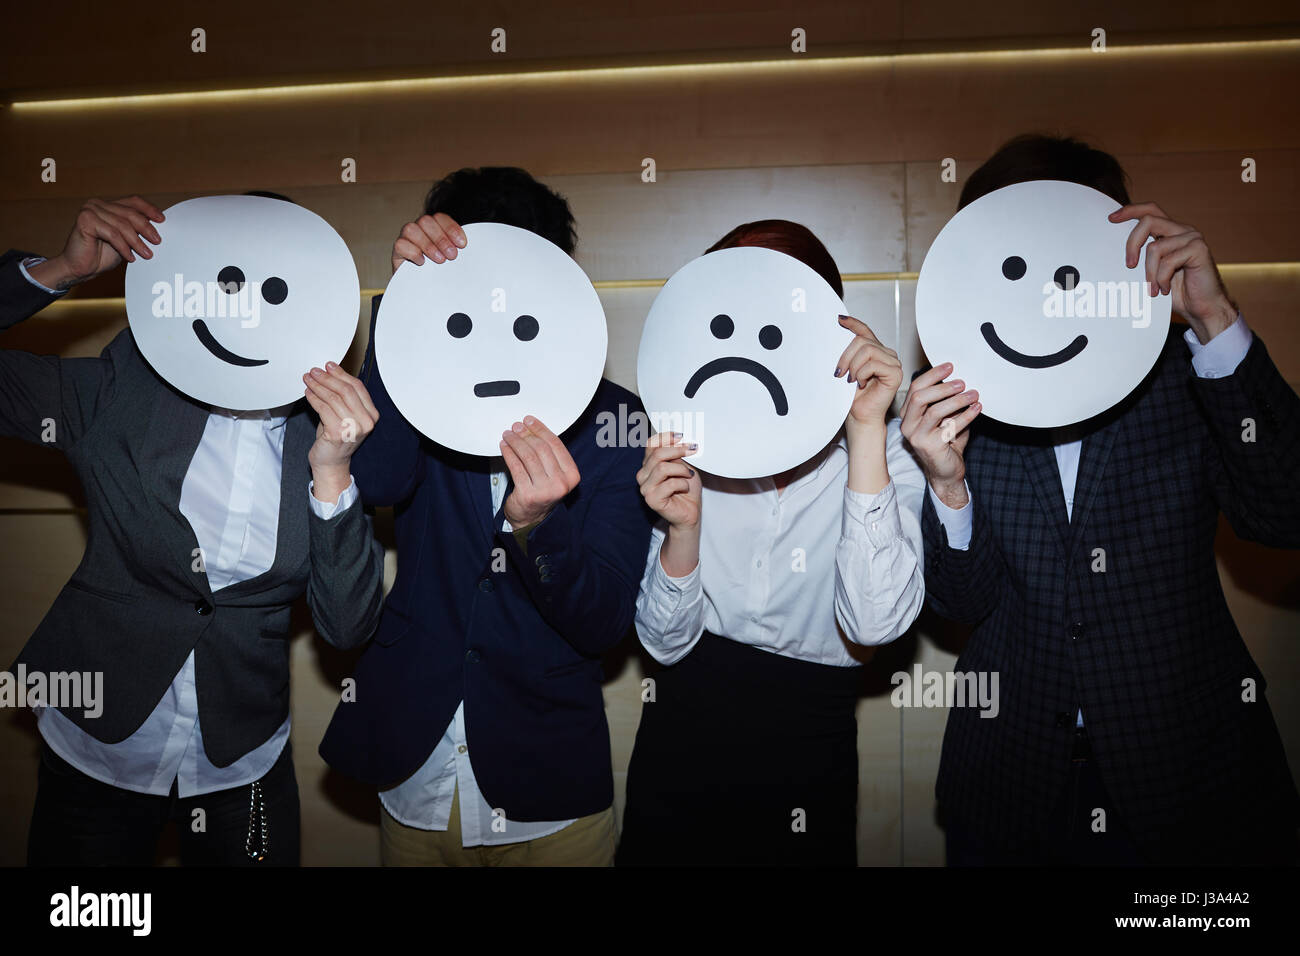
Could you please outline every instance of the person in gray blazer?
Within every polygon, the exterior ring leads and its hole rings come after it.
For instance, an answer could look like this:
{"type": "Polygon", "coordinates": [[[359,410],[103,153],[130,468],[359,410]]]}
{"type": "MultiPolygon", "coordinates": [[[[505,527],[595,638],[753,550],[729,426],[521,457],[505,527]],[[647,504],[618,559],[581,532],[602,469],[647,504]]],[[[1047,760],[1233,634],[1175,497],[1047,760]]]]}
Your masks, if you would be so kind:
{"type": "MultiPolygon", "coordinates": [[[[209,408],[174,389],[149,367],[127,328],[95,358],[61,358],[0,349],[0,434],[63,451],[85,489],[88,531],[85,556],[10,669],[30,693],[44,745],[28,847],[29,865],[150,864],[167,821],[176,822],[184,864],[297,865],[300,854],[298,797],[289,744],[289,647],[291,606],[304,590],[318,631],[330,644],[345,648],[362,644],[376,628],[382,597],[383,558],[350,474],[350,456],[378,416],[362,383],[331,363],[304,374],[305,402],[253,412],[209,408]],[[92,687],[93,706],[67,692],[92,687]]],[[[23,321],[78,283],[152,252],[164,214],[138,196],[114,202],[87,201],[60,255],[47,259],[12,251],[0,256],[0,330],[23,321]]]]}

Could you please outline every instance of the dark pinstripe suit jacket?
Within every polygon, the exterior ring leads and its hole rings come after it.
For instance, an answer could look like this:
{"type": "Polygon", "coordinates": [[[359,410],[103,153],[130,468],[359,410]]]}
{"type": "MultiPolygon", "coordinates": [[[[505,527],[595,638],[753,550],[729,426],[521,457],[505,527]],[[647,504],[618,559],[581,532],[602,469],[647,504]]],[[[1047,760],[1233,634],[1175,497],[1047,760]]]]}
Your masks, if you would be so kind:
{"type": "Polygon", "coordinates": [[[952,550],[928,496],[923,510],[928,601],[939,614],[975,625],[957,669],[999,673],[1000,715],[989,720],[972,708],[951,710],[944,741],[936,794],[945,812],[995,839],[1022,843],[1043,830],[1066,784],[1076,709],[1081,706],[1098,768],[1118,811],[1147,855],[1160,860],[1233,858],[1249,830],[1283,832],[1297,818],[1297,795],[1263,690],[1265,683],[1229,613],[1216,568],[1214,541],[1220,510],[1240,536],[1278,547],[1300,547],[1300,400],[1282,379],[1258,337],[1234,375],[1220,379],[1196,378],[1179,327],[1174,327],[1152,373],[1127,401],[1085,427],[1072,518],[1068,520],[1051,438],[977,419],[966,454],[974,528],[968,551],[952,550]],[[1254,441],[1243,441],[1244,419],[1254,419],[1254,441]],[[1096,549],[1104,549],[1105,571],[1094,570],[1096,549]],[[1247,680],[1257,688],[1257,700],[1243,699],[1247,680]]]}

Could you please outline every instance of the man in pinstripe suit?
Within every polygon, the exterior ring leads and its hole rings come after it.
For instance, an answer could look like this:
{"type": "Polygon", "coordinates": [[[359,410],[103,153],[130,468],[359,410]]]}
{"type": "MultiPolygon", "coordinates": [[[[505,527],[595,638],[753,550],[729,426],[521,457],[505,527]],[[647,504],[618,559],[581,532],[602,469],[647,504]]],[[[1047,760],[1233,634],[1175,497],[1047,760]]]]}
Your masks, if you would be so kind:
{"type": "Polygon", "coordinates": [[[1112,222],[1137,220],[1126,249],[1131,267],[1148,241],[1148,276],[1189,324],[1174,326],[1153,371],[1121,405],[1068,431],[1029,430],[980,419],[978,394],[965,388],[951,364],[936,365],[913,380],[902,427],[928,473],[929,493],[922,509],[928,601],[939,614],[974,626],[956,669],[1000,675],[1000,715],[987,721],[974,709],[953,708],[946,729],[937,786],[951,864],[1020,864],[1294,862],[1299,800],[1264,692],[1265,682],[1234,624],[1217,573],[1213,543],[1221,511],[1239,536],[1277,547],[1300,547],[1300,499],[1293,482],[1300,469],[1300,403],[1228,296],[1203,237],[1150,203],[1131,205],[1117,160],[1074,140],[1028,135],[1012,141],[972,175],[962,191],[961,206],[1010,183],[1039,179],[1070,180],[1098,189],[1117,200],[1112,222]]]}

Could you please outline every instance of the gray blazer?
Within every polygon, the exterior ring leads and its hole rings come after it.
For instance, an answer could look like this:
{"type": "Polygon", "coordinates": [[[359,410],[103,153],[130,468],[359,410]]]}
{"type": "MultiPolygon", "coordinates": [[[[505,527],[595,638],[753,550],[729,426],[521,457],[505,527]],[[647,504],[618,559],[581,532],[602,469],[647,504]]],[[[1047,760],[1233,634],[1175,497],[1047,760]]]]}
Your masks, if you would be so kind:
{"type": "MultiPolygon", "coordinates": [[[[291,605],[305,591],[318,632],[333,645],[347,649],[367,641],[377,625],[382,599],[383,552],[359,503],[325,522],[313,513],[308,502],[308,452],[315,438],[315,421],[304,401],[294,405],[285,427],[278,535],[273,565],[266,573],[212,592],[205,572],[194,570],[198,541],[179,507],[182,483],[205,427],[210,410],[169,387],[144,360],[128,328],[118,335],[97,358],[64,359],[0,349],[0,435],[53,446],[65,453],[85,491],[89,525],[85,556],[18,657],[30,672],[103,672],[103,713],[94,719],[71,707],[62,713],[85,731],[105,743],[121,742],[143,724],[193,650],[200,718],[207,757],[217,767],[227,766],[270,738],[289,712],[289,633],[291,605]],[[52,419],[54,441],[42,441],[52,419]]],[[[22,321],[54,299],[20,275],[18,264],[25,254],[11,251],[0,257],[0,330],[22,321]]]]}

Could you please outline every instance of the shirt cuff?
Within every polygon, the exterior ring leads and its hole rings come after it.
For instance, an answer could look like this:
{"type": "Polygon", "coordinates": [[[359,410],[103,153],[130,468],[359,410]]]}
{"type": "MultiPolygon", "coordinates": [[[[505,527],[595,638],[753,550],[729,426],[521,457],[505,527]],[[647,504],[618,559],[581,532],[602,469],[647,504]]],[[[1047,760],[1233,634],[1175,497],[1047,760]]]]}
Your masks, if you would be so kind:
{"type": "Polygon", "coordinates": [[[877,549],[902,536],[902,530],[893,479],[877,494],[867,494],[854,491],[846,486],[841,531],[842,536],[852,539],[858,531],[864,532],[871,545],[877,549]]]}
{"type": "Polygon", "coordinates": [[[308,489],[310,506],[314,514],[323,520],[329,520],[336,515],[345,511],[355,503],[359,494],[354,477],[350,477],[350,485],[340,493],[337,500],[332,503],[319,500],[313,493],[314,481],[309,481],[308,489]]]}
{"type": "Polygon", "coordinates": [[[1203,378],[1221,378],[1231,376],[1246,356],[1253,341],[1253,334],[1239,313],[1235,321],[1228,327],[1213,337],[1208,343],[1202,344],[1190,328],[1183,333],[1192,355],[1192,366],[1197,376],[1203,378]]]}
{"type": "Polygon", "coordinates": [[[34,266],[47,261],[46,257],[29,257],[19,262],[19,270],[26,280],[33,285],[50,294],[60,296],[64,295],[69,290],[62,290],[52,289],[37,281],[28,271],[28,266],[34,266]]]}
{"type": "Polygon", "coordinates": [[[964,551],[968,549],[972,535],[973,519],[973,506],[969,488],[964,479],[963,483],[969,499],[961,509],[953,509],[942,501],[927,482],[927,492],[934,507],[937,517],[947,533],[948,545],[951,549],[964,551]]]}
{"type": "Polygon", "coordinates": [[[652,557],[652,579],[655,590],[676,600],[678,605],[692,603],[700,589],[700,564],[698,560],[695,567],[685,576],[677,577],[670,576],[663,567],[661,558],[662,542],[652,557]]]}

